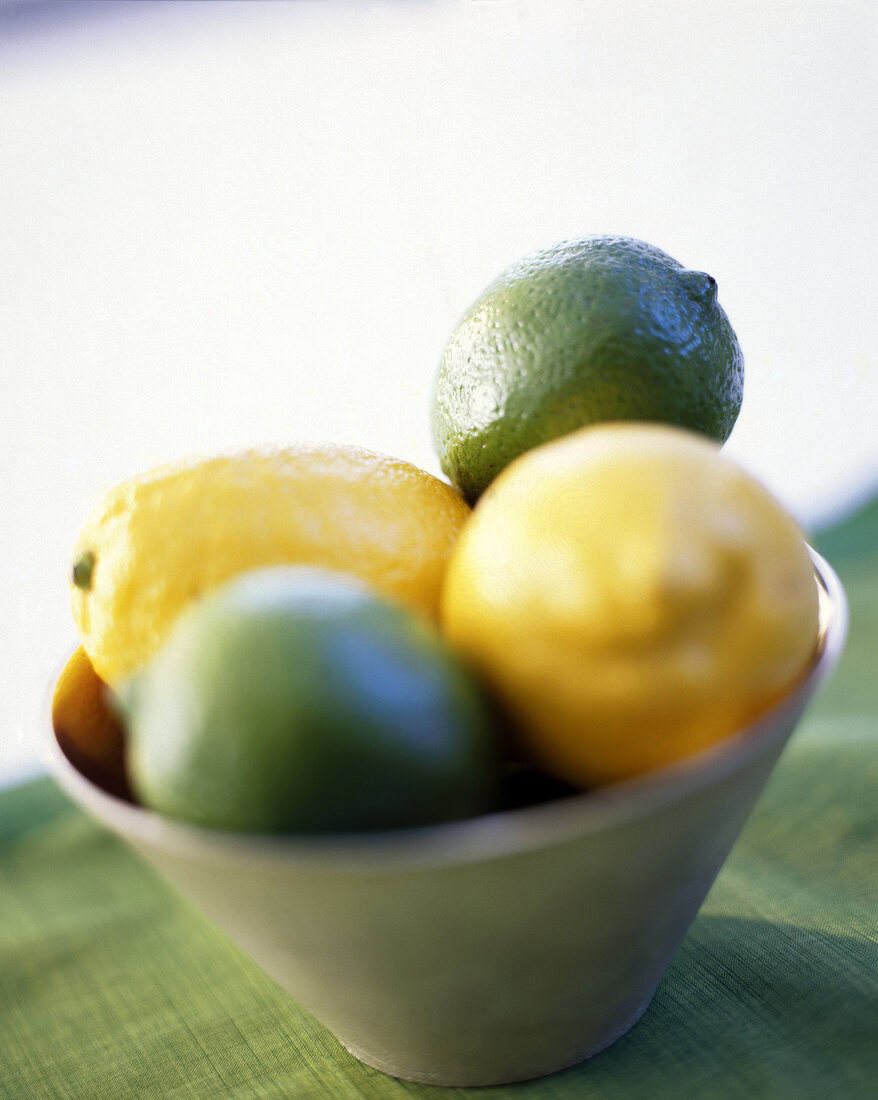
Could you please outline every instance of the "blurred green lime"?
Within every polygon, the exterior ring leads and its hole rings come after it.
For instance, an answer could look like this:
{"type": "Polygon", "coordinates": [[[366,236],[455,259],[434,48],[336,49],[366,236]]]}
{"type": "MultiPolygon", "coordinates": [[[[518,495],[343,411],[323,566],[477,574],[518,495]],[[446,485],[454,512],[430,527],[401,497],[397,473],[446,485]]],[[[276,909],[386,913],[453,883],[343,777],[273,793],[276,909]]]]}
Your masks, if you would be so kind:
{"type": "Polygon", "coordinates": [[[264,569],[242,575],[190,607],[151,662],[118,690],[130,738],[129,763],[132,785],[144,804],[172,817],[208,826],[243,830],[315,832],[412,826],[472,815],[486,809],[496,765],[491,711],[476,683],[444,646],[432,625],[341,573],[296,566],[264,569]]]}

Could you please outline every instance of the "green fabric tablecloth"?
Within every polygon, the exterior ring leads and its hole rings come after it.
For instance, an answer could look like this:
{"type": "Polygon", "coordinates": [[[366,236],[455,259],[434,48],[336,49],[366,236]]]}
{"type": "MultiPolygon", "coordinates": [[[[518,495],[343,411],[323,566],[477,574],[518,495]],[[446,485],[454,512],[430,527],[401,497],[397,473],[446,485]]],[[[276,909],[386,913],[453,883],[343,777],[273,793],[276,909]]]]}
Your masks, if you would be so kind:
{"type": "Polygon", "coordinates": [[[46,778],[0,794],[0,1099],[5,1100],[123,1100],[129,1098],[382,1098],[487,1094],[524,1100],[787,1097],[841,1100],[878,1097],[878,507],[877,500],[815,541],[847,586],[852,615],[849,645],[841,666],[797,730],[760,802],[643,1019],[625,1038],[587,1063],[539,1081],[490,1089],[442,1089],[396,1081],[358,1063],[312,1018],[118,842],[74,808],[46,778]]]}

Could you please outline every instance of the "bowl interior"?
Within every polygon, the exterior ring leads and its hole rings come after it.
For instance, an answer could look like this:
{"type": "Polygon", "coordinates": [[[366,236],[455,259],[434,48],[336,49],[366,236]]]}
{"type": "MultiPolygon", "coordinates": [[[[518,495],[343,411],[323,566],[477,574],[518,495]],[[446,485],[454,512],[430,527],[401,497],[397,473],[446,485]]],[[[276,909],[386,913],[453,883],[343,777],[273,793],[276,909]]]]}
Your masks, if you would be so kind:
{"type": "Polygon", "coordinates": [[[754,722],[712,748],[650,774],[602,788],[575,793],[510,810],[500,810],[460,821],[383,832],[313,835],[239,834],[170,820],[105,790],[85,777],[66,756],[47,717],[44,754],[48,768],[62,788],[85,809],[125,835],[163,843],[182,850],[222,848],[263,861],[275,859],[345,863],[362,867],[365,862],[386,864],[427,863],[439,864],[488,858],[611,827],[623,820],[634,820],[694,790],[709,786],[788,736],[791,727],[817,687],[839,660],[847,636],[848,610],[842,586],[832,567],[810,547],[820,601],[820,634],[812,665],[790,694],[754,722]]]}

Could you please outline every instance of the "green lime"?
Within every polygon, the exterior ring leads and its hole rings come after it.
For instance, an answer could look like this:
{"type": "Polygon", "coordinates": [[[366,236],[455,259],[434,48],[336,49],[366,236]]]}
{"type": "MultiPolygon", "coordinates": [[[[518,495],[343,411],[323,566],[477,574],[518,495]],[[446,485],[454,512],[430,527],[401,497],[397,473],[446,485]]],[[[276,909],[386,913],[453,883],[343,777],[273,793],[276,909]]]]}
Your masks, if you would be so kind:
{"type": "Polygon", "coordinates": [[[433,396],[433,436],[443,471],[472,503],[505,466],[522,452],[591,423],[616,420],[661,421],[698,431],[723,443],[728,437],[740,411],[743,389],[743,358],[736,336],[717,298],[717,284],[710,275],[688,270],[658,248],[630,237],[597,236],[562,244],[524,259],[500,275],[463,317],[445,348],[433,396]]]}
{"type": "Polygon", "coordinates": [[[417,825],[468,816],[485,810],[495,768],[492,711],[472,677],[449,652],[428,620],[376,595],[358,581],[328,570],[294,566],[263,569],[245,574],[215,590],[185,611],[153,659],[119,689],[120,705],[129,733],[129,767],[133,789],[144,804],[169,816],[212,827],[259,831],[304,832],[374,829],[417,825]]]}

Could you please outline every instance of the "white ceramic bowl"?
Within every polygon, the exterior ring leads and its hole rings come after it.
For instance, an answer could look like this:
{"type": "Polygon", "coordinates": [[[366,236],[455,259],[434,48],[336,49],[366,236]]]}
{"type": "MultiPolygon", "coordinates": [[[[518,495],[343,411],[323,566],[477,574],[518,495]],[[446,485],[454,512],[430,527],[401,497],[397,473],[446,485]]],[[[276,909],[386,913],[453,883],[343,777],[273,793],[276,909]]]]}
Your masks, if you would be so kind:
{"type": "Polygon", "coordinates": [[[847,633],[847,607],[840,581],[825,561],[812,553],[821,594],[821,640],[814,666],[792,693],[761,719],[709,752],[635,781],[538,805],[454,823],[388,833],[299,838],[226,833],[174,822],[109,795],[84,778],[63,755],[52,732],[47,739],[48,763],[58,783],[77,804],[132,845],[289,992],[324,1022],[357,1058],[390,1074],[415,1081],[460,1086],[508,1083],[559,1071],[609,1046],[639,1019],[708,892],[812,693],[840,657],[847,633]]]}

